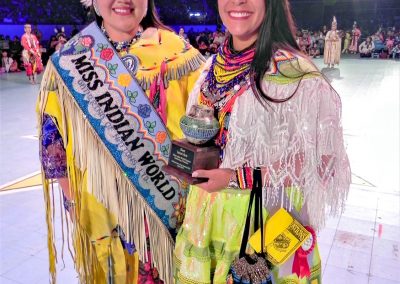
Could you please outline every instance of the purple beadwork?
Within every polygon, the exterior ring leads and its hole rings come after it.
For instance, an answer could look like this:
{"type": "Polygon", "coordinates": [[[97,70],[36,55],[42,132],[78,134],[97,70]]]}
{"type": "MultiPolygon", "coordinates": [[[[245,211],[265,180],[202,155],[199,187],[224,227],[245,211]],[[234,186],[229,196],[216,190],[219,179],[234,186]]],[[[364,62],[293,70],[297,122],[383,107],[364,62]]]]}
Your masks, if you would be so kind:
{"type": "Polygon", "coordinates": [[[45,176],[48,179],[62,178],[67,176],[66,155],[64,144],[62,138],[52,117],[45,114],[43,117],[42,129],[42,133],[40,138],[42,147],[40,155],[41,162],[44,170],[45,176]]]}

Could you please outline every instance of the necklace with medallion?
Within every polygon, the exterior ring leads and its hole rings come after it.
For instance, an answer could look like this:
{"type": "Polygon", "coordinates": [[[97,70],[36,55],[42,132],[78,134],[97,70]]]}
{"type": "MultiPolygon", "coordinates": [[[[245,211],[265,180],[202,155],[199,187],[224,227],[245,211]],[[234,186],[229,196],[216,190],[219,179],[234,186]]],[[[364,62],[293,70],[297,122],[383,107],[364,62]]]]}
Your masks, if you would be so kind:
{"type": "Polygon", "coordinates": [[[140,27],[138,31],[132,39],[127,41],[114,41],[111,39],[103,25],[102,24],[101,29],[102,31],[109,41],[114,47],[118,53],[124,52],[128,52],[129,48],[141,38],[142,34],[142,28],[140,27]]]}
{"type": "Polygon", "coordinates": [[[228,139],[229,122],[231,113],[236,99],[244,93],[250,86],[250,76],[251,64],[253,60],[255,52],[254,44],[243,51],[237,52],[232,48],[232,39],[228,38],[218,51],[217,55],[214,58],[205,80],[201,87],[200,102],[216,109],[218,113],[218,118],[220,125],[220,131],[215,143],[221,147],[221,160],[223,159],[224,149],[228,139]]]}

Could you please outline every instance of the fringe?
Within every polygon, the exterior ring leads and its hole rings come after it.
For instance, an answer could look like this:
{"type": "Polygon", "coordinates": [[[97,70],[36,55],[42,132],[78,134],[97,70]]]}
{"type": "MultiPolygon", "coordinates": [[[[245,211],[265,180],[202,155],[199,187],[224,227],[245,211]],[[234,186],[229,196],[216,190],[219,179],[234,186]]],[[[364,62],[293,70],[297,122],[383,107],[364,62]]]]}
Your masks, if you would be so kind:
{"type": "MultiPolygon", "coordinates": [[[[49,263],[50,283],[56,283],[56,271],[57,255],[57,251],[55,246],[54,223],[54,218],[52,213],[54,209],[53,202],[51,202],[50,181],[46,179],[42,168],[42,181],[46,214],[46,221],[48,234],[47,237],[48,250],[49,258],[49,263]]],[[[42,114],[43,108],[39,110],[37,119],[40,127],[44,121],[42,121],[43,116],[42,114]]],[[[39,106],[44,107],[44,97],[41,92],[39,96],[39,106]]],[[[42,134],[42,128],[38,127],[38,134],[40,138],[42,134]]],[[[43,78],[48,78],[50,77],[45,75],[50,72],[46,70],[43,78]]],[[[39,151],[42,152],[42,145],[43,144],[39,143],[39,151]]]]}
{"type": "MultiPolygon", "coordinates": [[[[185,54],[181,55],[178,62],[175,63],[174,61],[166,63],[168,67],[166,73],[163,79],[165,88],[168,88],[168,82],[172,80],[179,80],[183,77],[197,70],[204,64],[205,60],[204,57],[195,49],[193,48],[185,54]]],[[[156,69],[153,71],[148,71],[138,72],[137,79],[141,87],[145,90],[149,90],[153,81],[160,73],[160,69],[156,69]]]]}
{"type": "MultiPolygon", "coordinates": [[[[57,94],[61,107],[63,122],[63,134],[64,141],[70,140],[68,144],[72,143],[72,155],[68,155],[74,161],[68,161],[70,186],[77,200],[81,200],[82,176],[78,173],[85,171],[88,191],[113,214],[117,217],[118,223],[124,231],[127,241],[135,244],[138,250],[140,261],[147,261],[146,237],[144,221],[146,216],[149,225],[151,250],[153,265],[158,269],[160,277],[167,284],[173,283],[172,276],[172,265],[174,242],[168,231],[153,211],[147,204],[144,198],[135,190],[133,185],[123,172],[99,138],[69,92],[63,81],[58,75],[53,65],[49,62],[44,77],[46,81],[42,83],[42,88],[40,98],[41,114],[43,113],[46,100],[47,88],[51,86],[52,79],[58,88],[57,94]],[[67,131],[67,120],[74,134],[69,137],[67,131]]],[[[79,226],[78,222],[74,222],[74,234],[76,268],[83,283],[92,283],[95,276],[100,268],[92,245],[83,229],[79,226]]],[[[75,216],[79,216],[80,205],[78,201],[75,210],[75,216]]],[[[54,246],[54,237],[49,242],[49,249],[54,246]]],[[[51,272],[55,274],[55,267],[51,264],[51,272]]],[[[55,220],[48,219],[48,227],[55,220]]],[[[193,61],[200,64],[200,59],[193,61]]]]}

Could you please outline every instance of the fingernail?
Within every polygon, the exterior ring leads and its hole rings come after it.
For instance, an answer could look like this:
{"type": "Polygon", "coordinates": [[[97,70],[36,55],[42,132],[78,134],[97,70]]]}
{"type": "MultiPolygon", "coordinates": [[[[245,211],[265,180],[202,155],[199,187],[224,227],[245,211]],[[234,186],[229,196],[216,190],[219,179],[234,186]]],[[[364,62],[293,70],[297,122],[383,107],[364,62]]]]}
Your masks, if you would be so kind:
{"type": "Polygon", "coordinates": [[[192,177],[198,177],[198,173],[196,171],[192,173],[192,177]]]}

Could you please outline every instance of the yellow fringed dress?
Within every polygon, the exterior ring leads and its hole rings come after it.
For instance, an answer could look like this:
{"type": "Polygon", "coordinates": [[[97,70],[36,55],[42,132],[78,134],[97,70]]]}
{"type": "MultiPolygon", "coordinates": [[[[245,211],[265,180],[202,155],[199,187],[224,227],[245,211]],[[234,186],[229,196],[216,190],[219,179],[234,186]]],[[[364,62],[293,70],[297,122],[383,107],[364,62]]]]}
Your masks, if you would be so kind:
{"type": "MultiPolygon", "coordinates": [[[[64,144],[69,185],[76,203],[74,210],[75,219],[72,234],[76,269],[82,283],[106,283],[110,280],[114,283],[137,283],[139,258],[143,261],[147,261],[146,238],[142,238],[136,243],[137,253],[130,255],[123,247],[118,237],[112,232],[118,226],[118,220],[106,207],[104,203],[108,204],[118,202],[117,198],[113,200],[98,200],[91,192],[99,186],[110,188],[123,187],[130,188],[131,184],[127,182],[109,154],[93,132],[82,113],[76,106],[71,95],[51,62],[49,62],[42,81],[37,107],[40,135],[43,140],[43,116],[49,116],[55,124],[64,144]],[[112,264],[112,270],[109,265],[110,259],[112,264]]],[[[144,31],[142,38],[130,48],[129,53],[134,55],[139,59],[140,63],[136,78],[149,97],[151,88],[157,80],[164,80],[167,103],[166,110],[168,131],[173,139],[183,137],[179,125],[179,119],[184,114],[189,92],[198,78],[204,59],[196,50],[172,32],[165,30],[150,28],[144,31]]],[[[167,283],[172,283],[172,260],[173,242],[159,232],[152,234],[155,225],[150,222],[149,227],[152,260],[162,279],[167,283]],[[155,235],[161,238],[155,240],[155,235]]],[[[43,172],[43,182],[45,199],[51,279],[55,283],[57,253],[54,244],[53,226],[54,222],[52,195],[50,188],[51,180],[43,172]]],[[[134,226],[141,226],[144,235],[144,218],[151,215],[150,210],[141,210],[139,204],[137,209],[127,217],[134,226]]],[[[127,206],[129,200],[121,200],[114,206],[127,206]]]]}

